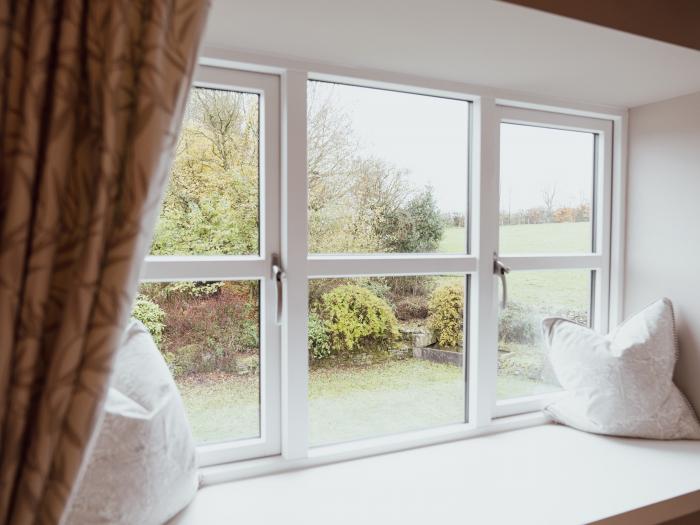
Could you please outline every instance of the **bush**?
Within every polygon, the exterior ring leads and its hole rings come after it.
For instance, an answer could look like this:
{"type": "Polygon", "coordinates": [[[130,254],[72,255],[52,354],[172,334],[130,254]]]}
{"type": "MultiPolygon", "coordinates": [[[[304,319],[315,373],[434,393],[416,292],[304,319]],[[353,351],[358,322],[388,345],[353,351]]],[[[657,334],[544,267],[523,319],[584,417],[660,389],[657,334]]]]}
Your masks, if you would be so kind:
{"type": "Polygon", "coordinates": [[[503,343],[515,343],[525,345],[534,343],[536,338],[536,330],[534,317],[526,305],[515,302],[509,302],[506,308],[501,313],[499,320],[499,340],[503,343]]]}
{"type": "Polygon", "coordinates": [[[435,277],[431,276],[397,276],[388,280],[392,297],[399,298],[413,296],[427,295],[435,288],[435,277]]]}
{"type": "Polygon", "coordinates": [[[173,376],[177,378],[201,372],[201,352],[196,344],[190,344],[178,348],[176,352],[167,352],[163,354],[166,362],[173,376]]]}
{"type": "Polygon", "coordinates": [[[398,323],[394,314],[388,303],[365,288],[355,285],[342,285],[323,295],[319,311],[329,338],[331,352],[336,353],[366,351],[388,350],[399,338],[398,323]]]}
{"type": "Polygon", "coordinates": [[[428,301],[422,296],[410,296],[398,301],[395,306],[396,315],[398,319],[405,321],[417,319],[423,319],[427,318],[429,313],[428,308],[428,301]]]}
{"type": "Polygon", "coordinates": [[[323,320],[315,313],[310,313],[308,325],[308,346],[310,354],[312,358],[318,360],[326,358],[330,356],[332,352],[330,344],[330,339],[325,327],[323,320]]]}
{"type": "Polygon", "coordinates": [[[347,284],[355,284],[364,288],[365,288],[378,297],[386,300],[390,294],[391,288],[390,282],[394,279],[388,279],[385,277],[360,277],[352,280],[352,282],[347,284]]]}
{"type": "Polygon", "coordinates": [[[407,253],[419,253],[434,252],[438,247],[444,231],[444,223],[435,199],[432,187],[427,187],[402,206],[385,210],[377,217],[373,226],[375,235],[379,238],[383,248],[388,252],[407,253]]]}
{"type": "Polygon", "coordinates": [[[219,372],[234,373],[245,359],[257,356],[259,352],[259,321],[258,300],[259,288],[257,283],[246,281],[233,281],[221,283],[197,283],[177,289],[169,288],[170,284],[148,290],[158,297],[158,304],[166,312],[167,324],[163,333],[164,337],[160,348],[174,375],[178,377],[196,374],[219,372]]]}
{"type": "Polygon", "coordinates": [[[463,291],[461,287],[456,285],[451,285],[447,286],[442,286],[436,289],[431,296],[428,307],[429,311],[429,315],[428,326],[435,332],[439,346],[444,347],[456,347],[461,345],[462,339],[463,315],[463,291]]]}
{"type": "Polygon", "coordinates": [[[213,295],[219,292],[225,283],[224,282],[190,281],[177,281],[166,285],[162,292],[167,296],[174,294],[180,294],[186,297],[199,298],[213,295]]]}
{"type": "Polygon", "coordinates": [[[157,345],[162,342],[165,325],[164,321],[166,315],[161,307],[147,296],[139,293],[136,297],[132,310],[132,316],[141,322],[147,328],[157,345]]]}

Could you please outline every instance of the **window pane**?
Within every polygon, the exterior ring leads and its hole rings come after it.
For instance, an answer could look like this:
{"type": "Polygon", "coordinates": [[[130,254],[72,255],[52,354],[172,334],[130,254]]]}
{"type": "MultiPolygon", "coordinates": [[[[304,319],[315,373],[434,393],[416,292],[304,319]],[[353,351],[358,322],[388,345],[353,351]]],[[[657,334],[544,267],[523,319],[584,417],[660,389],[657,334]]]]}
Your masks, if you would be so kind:
{"type": "Polygon", "coordinates": [[[499,341],[497,399],[505,399],[538,394],[561,389],[549,365],[545,346],[542,339],[540,326],[543,318],[553,316],[563,317],[589,326],[591,297],[591,270],[552,270],[548,271],[520,271],[508,273],[508,306],[499,315],[499,341]]]}
{"type": "Polygon", "coordinates": [[[465,394],[463,334],[465,276],[412,276],[335,279],[315,279],[310,281],[309,356],[310,367],[309,392],[310,441],[314,446],[432,427],[465,421],[465,394]]]}
{"type": "Polygon", "coordinates": [[[500,254],[549,253],[589,253],[593,250],[592,231],[593,184],[595,169],[595,134],[531,126],[501,123],[500,183],[500,254]]]}
{"type": "Polygon", "coordinates": [[[141,283],[132,315],[144,323],[153,336],[171,371],[181,392],[195,439],[199,443],[259,437],[260,431],[260,363],[259,281],[196,282],[184,281],[167,283],[141,283]]]}
{"type": "Polygon", "coordinates": [[[157,255],[258,255],[259,248],[259,96],[255,94],[205,88],[193,88],[188,103],[167,190],[155,231],[150,254],[157,255]]]}
{"type": "Polygon", "coordinates": [[[324,82],[309,81],[308,89],[309,249],[311,253],[425,253],[432,252],[465,253],[468,180],[469,103],[465,101],[324,82]]]}

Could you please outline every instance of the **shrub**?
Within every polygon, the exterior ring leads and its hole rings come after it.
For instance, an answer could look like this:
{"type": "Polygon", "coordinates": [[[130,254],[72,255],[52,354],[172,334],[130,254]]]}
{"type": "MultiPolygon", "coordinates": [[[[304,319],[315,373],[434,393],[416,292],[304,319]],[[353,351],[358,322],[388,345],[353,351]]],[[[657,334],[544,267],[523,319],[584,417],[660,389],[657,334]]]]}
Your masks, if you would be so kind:
{"type": "Polygon", "coordinates": [[[160,305],[166,313],[168,322],[164,332],[164,339],[161,349],[172,371],[175,376],[216,372],[235,373],[241,361],[259,354],[259,321],[258,300],[259,288],[256,282],[242,281],[219,283],[218,290],[202,290],[202,286],[188,287],[167,293],[162,289],[158,299],[160,305]]]}
{"type": "Polygon", "coordinates": [[[161,307],[147,296],[139,293],[136,297],[132,310],[132,316],[144,324],[158,346],[162,342],[165,326],[164,322],[166,314],[161,307]]]}
{"type": "Polygon", "coordinates": [[[534,343],[536,338],[536,331],[534,318],[527,306],[517,302],[509,302],[505,310],[502,311],[499,320],[499,338],[501,343],[514,343],[526,345],[534,343]]]}
{"type": "Polygon", "coordinates": [[[239,329],[241,344],[245,349],[256,349],[260,347],[259,335],[258,320],[256,319],[243,318],[240,321],[239,329]]]}
{"type": "Polygon", "coordinates": [[[396,303],[395,308],[397,318],[404,321],[416,319],[423,319],[427,318],[429,313],[428,308],[428,302],[424,296],[411,296],[401,299],[396,303]]]}
{"type": "Polygon", "coordinates": [[[373,227],[375,235],[379,238],[383,248],[388,252],[409,253],[419,253],[432,252],[436,250],[442,237],[444,229],[444,223],[435,199],[432,187],[428,186],[401,206],[382,210],[376,219],[373,227]]]}
{"type": "Polygon", "coordinates": [[[318,315],[310,312],[308,326],[308,345],[310,354],[312,358],[318,360],[326,358],[330,356],[332,352],[330,344],[330,339],[323,321],[318,315]]]}
{"type": "Polygon", "coordinates": [[[178,348],[176,352],[167,352],[163,354],[166,362],[173,376],[178,378],[203,371],[200,361],[201,353],[196,344],[190,344],[178,348]]]}
{"type": "Polygon", "coordinates": [[[388,303],[365,288],[355,285],[342,285],[323,295],[319,311],[329,338],[331,351],[337,353],[370,350],[388,350],[399,338],[398,323],[394,314],[388,303]]]}
{"type": "Polygon", "coordinates": [[[365,288],[378,297],[386,300],[391,290],[390,280],[385,277],[361,277],[359,278],[355,278],[352,283],[365,288]]]}
{"type": "Polygon", "coordinates": [[[429,311],[428,327],[435,331],[439,346],[444,347],[456,347],[461,345],[462,338],[463,316],[463,292],[461,287],[456,285],[451,285],[447,286],[442,286],[436,289],[431,296],[428,307],[429,311]]]}
{"type": "Polygon", "coordinates": [[[221,282],[193,281],[177,281],[167,285],[162,292],[167,295],[180,294],[186,297],[198,298],[213,295],[219,292],[225,283],[221,282]]]}
{"type": "Polygon", "coordinates": [[[435,287],[435,277],[431,276],[398,276],[391,278],[388,282],[392,296],[398,298],[412,296],[428,295],[435,287]]]}

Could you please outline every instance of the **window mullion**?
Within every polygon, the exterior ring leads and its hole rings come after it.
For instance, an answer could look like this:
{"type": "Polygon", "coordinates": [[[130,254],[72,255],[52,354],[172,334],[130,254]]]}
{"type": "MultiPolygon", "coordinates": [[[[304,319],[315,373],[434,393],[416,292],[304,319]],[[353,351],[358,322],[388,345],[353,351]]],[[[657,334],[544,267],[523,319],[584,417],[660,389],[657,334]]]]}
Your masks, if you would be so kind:
{"type": "Polygon", "coordinates": [[[306,72],[288,71],[282,76],[282,191],[281,199],[282,219],[282,263],[287,275],[284,285],[284,295],[282,329],[282,373],[281,377],[282,395],[282,455],[287,459],[298,459],[308,456],[308,354],[307,349],[308,297],[307,248],[308,244],[307,205],[307,114],[306,110],[307,76],[306,72]]]}
{"type": "Polygon", "coordinates": [[[483,97],[475,106],[475,127],[474,168],[471,172],[475,175],[472,207],[474,220],[472,228],[473,244],[479,256],[476,276],[471,291],[470,355],[468,384],[469,392],[469,421],[477,427],[490,424],[496,394],[497,344],[497,330],[498,318],[496,282],[493,275],[493,256],[498,246],[498,224],[499,190],[498,186],[499,142],[499,116],[493,98],[483,97]]]}
{"type": "Polygon", "coordinates": [[[604,256],[595,254],[588,254],[584,255],[554,255],[532,256],[499,256],[500,260],[513,271],[545,270],[568,269],[592,269],[603,268],[606,264],[606,260],[604,256]]]}
{"type": "Polygon", "coordinates": [[[310,257],[308,263],[308,269],[310,277],[332,277],[378,275],[426,275],[444,273],[474,273],[477,268],[477,258],[472,256],[438,256],[428,255],[422,256],[394,254],[382,256],[350,256],[328,257],[324,256],[310,257]]]}

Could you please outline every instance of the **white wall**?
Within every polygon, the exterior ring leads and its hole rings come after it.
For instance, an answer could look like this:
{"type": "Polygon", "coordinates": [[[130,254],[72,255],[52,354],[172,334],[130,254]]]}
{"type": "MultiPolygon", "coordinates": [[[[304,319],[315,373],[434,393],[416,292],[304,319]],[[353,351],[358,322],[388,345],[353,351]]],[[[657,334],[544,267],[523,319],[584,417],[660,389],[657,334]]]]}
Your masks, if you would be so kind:
{"type": "Polygon", "coordinates": [[[700,410],[700,93],[633,108],[630,112],[629,127],[629,156],[625,301],[624,308],[625,316],[629,316],[661,296],[668,296],[674,302],[680,338],[681,356],[676,372],[676,381],[700,410]]]}

